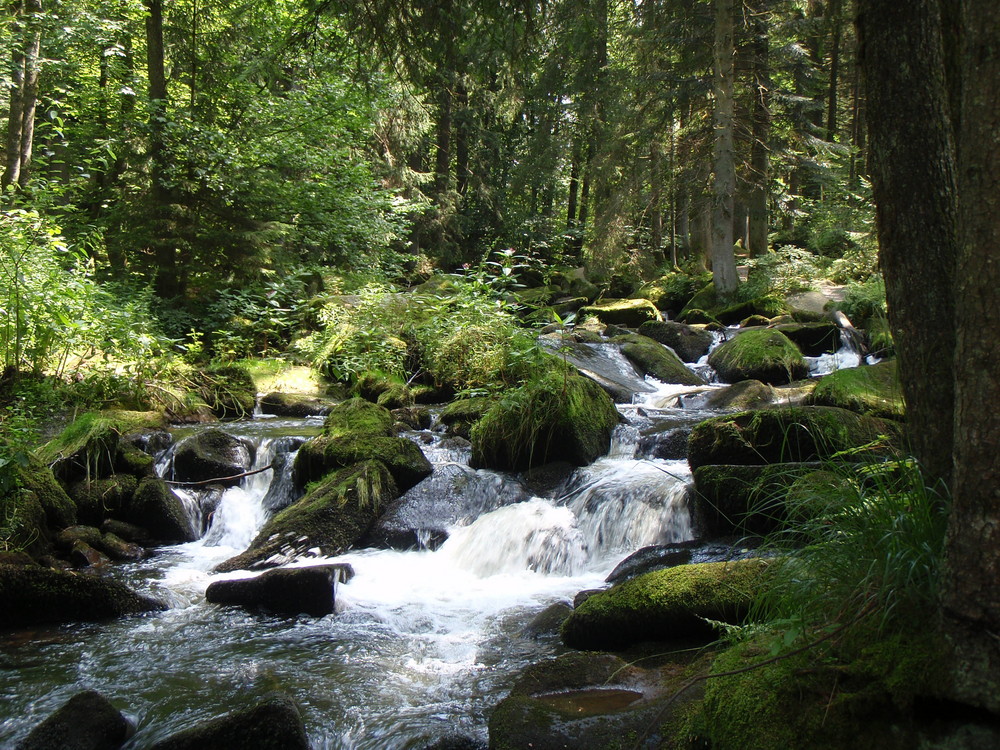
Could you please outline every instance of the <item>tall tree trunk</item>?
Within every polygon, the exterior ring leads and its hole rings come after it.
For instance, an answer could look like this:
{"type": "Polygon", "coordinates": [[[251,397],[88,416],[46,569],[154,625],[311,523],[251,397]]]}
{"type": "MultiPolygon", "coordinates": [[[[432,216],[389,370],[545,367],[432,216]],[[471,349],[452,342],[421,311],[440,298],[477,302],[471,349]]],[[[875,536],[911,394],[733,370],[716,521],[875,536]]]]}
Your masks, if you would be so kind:
{"type": "Polygon", "coordinates": [[[166,117],[168,97],[165,67],[163,36],[163,11],[162,0],[144,0],[146,6],[147,70],[150,104],[149,145],[152,210],[154,218],[154,250],[156,262],[155,291],[162,298],[173,298],[182,291],[177,266],[177,251],[174,233],[171,228],[172,196],[167,186],[167,151],[165,142],[164,121],[166,117]]]}
{"type": "Polygon", "coordinates": [[[443,77],[439,84],[436,132],[436,146],[434,187],[436,196],[440,196],[448,189],[450,182],[451,148],[452,130],[452,93],[447,78],[443,77]]]}
{"type": "Polygon", "coordinates": [[[663,242],[662,178],[661,159],[661,145],[654,139],[650,145],[650,207],[651,241],[653,257],[654,262],[659,266],[665,262],[662,248],[663,242]]]}
{"type": "Polygon", "coordinates": [[[6,163],[2,181],[2,188],[6,189],[10,184],[17,184],[20,170],[20,149],[23,118],[23,100],[26,62],[24,44],[18,40],[23,40],[24,32],[24,7],[23,2],[15,6],[10,36],[12,43],[11,55],[12,59],[8,120],[5,148],[6,163]]]}
{"type": "Polygon", "coordinates": [[[41,26],[42,22],[41,16],[42,8],[40,0],[26,0],[25,8],[28,14],[26,25],[27,30],[25,50],[25,63],[23,87],[21,136],[19,155],[20,165],[16,182],[23,188],[28,182],[33,154],[33,143],[40,71],[40,61],[42,30],[41,26]]]}
{"type": "Polygon", "coordinates": [[[456,86],[456,96],[457,110],[455,134],[456,188],[459,194],[464,196],[467,191],[470,176],[469,163],[469,157],[472,126],[472,111],[469,106],[469,98],[465,74],[460,74],[456,86]]]}
{"type": "Polygon", "coordinates": [[[568,188],[567,215],[566,227],[569,232],[575,229],[577,221],[579,181],[580,171],[581,151],[578,139],[574,137],[572,146],[571,165],[568,188]]]}
{"type": "Polygon", "coordinates": [[[959,250],[956,278],[955,431],[952,500],[945,554],[945,579],[943,584],[944,626],[955,660],[953,671],[956,677],[952,697],[1000,714],[1000,693],[995,689],[1000,668],[1000,461],[1000,428],[995,407],[1000,401],[1000,347],[993,333],[1000,324],[1000,153],[996,147],[1000,135],[1000,6],[993,0],[964,0],[965,38],[962,55],[963,91],[958,148],[959,250]]]}
{"type": "Polygon", "coordinates": [[[734,47],[733,32],[734,0],[716,0],[716,16],[714,58],[714,155],[711,258],[716,293],[725,299],[736,291],[739,283],[733,245],[733,216],[735,189],[735,168],[733,134],[733,110],[734,106],[733,85],[734,76],[733,65],[734,47]]]}
{"type": "Polygon", "coordinates": [[[770,101],[771,87],[769,53],[769,0],[760,1],[752,14],[750,32],[751,36],[752,98],[750,115],[751,127],[750,163],[751,185],[748,197],[748,250],[751,257],[758,257],[768,252],[770,163],[769,159],[771,120],[770,101]]]}
{"type": "Polygon", "coordinates": [[[880,263],[885,277],[889,320],[897,348],[901,386],[907,409],[907,430],[913,452],[932,481],[949,482],[952,473],[953,375],[955,342],[953,289],[956,267],[956,201],[953,139],[949,120],[937,0],[914,0],[903,5],[896,0],[859,0],[857,23],[860,61],[867,100],[870,143],[870,167],[880,248],[880,263]]]}
{"type": "Polygon", "coordinates": [[[840,55],[840,51],[843,21],[842,16],[842,0],[830,0],[828,11],[828,18],[831,29],[831,37],[829,83],[827,101],[826,139],[830,142],[836,141],[840,55]]]}

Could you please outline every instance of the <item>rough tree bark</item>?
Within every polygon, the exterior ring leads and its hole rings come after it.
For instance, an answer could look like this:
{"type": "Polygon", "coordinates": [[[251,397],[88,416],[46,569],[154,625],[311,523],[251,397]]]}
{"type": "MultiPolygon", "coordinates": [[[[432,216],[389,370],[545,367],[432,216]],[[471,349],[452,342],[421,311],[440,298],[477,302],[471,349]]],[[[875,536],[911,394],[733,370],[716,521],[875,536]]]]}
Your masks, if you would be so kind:
{"type": "Polygon", "coordinates": [[[959,244],[956,285],[955,413],[954,464],[951,513],[946,544],[943,591],[943,624],[953,649],[954,698],[1000,714],[1000,461],[1000,425],[995,408],[1000,401],[1000,345],[993,333],[1000,321],[1000,151],[996,146],[1000,139],[1000,5],[994,0],[964,0],[964,42],[961,56],[962,88],[958,154],[959,244]]]}
{"type": "Polygon", "coordinates": [[[956,261],[956,195],[954,169],[954,146],[950,124],[937,0],[914,0],[903,5],[896,0],[858,0],[857,24],[860,62],[866,96],[870,143],[870,168],[880,246],[880,262],[885,278],[890,323],[898,355],[901,385],[907,408],[907,429],[912,449],[929,478],[950,483],[953,421],[954,311],[953,285],[956,261]]]}
{"type": "Polygon", "coordinates": [[[733,219],[735,184],[734,138],[733,134],[734,38],[734,0],[716,0],[715,12],[716,16],[714,55],[714,162],[711,253],[713,277],[717,294],[726,298],[736,291],[739,283],[733,244],[733,219]]]}
{"type": "Polygon", "coordinates": [[[751,123],[750,168],[751,185],[748,197],[748,249],[751,257],[758,257],[768,252],[768,237],[769,221],[768,208],[770,175],[769,154],[771,120],[770,103],[771,88],[768,33],[770,17],[769,8],[770,0],[761,0],[753,9],[749,26],[750,42],[752,102],[750,115],[751,123]]]}
{"type": "Polygon", "coordinates": [[[11,38],[13,42],[7,137],[5,146],[6,160],[5,168],[0,184],[4,189],[13,184],[25,186],[29,177],[33,151],[34,128],[40,70],[41,36],[42,38],[41,17],[42,8],[40,0],[25,0],[14,7],[11,38]]]}

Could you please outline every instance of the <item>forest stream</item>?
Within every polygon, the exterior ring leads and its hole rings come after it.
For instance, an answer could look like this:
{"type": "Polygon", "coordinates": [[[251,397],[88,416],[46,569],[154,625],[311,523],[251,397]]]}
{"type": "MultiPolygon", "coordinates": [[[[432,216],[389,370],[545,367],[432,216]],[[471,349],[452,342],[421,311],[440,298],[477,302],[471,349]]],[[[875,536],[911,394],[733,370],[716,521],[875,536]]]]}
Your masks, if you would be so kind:
{"type": "MultiPolygon", "coordinates": [[[[565,472],[545,489],[523,477],[470,468],[468,448],[454,447],[442,432],[433,429],[408,433],[434,465],[434,474],[408,493],[397,507],[418,538],[430,543],[434,536],[430,519],[443,501],[461,510],[442,543],[414,550],[360,549],[333,559],[309,557],[292,564],[350,563],[356,576],[336,588],[337,613],[320,618],[277,616],[206,603],[204,590],[214,579],[247,577],[247,571],[215,575],[212,567],[246,548],[266,519],[269,500],[287,491],[288,472],[269,470],[246,477],[239,486],[227,489],[199,541],[160,549],[152,559],[115,568],[114,575],[171,605],[167,612],[106,623],[32,629],[7,636],[0,654],[0,694],[7,709],[0,727],[0,746],[10,747],[81,688],[92,688],[123,703],[138,729],[126,748],[141,749],[182,729],[256,701],[270,690],[281,689],[300,707],[313,748],[420,748],[450,735],[485,741],[488,716],[522,668],[563,650],[556,633],[535,633],[528,624],[553,602],[572,602],[578,591],[602,587],[607,576],[621,561],[643,546],[688,541],[695,535],[687,504],[691,474],[684,456],[651,458],[647,436],[682,432],[712,414],[701,406],[703,388],[665,385],[627,374],[639,390],[632,403],[618,405],[625,422],[615,431],[610,452],[589,466],[565,472]]],[[[289,420],[263,416],[224,428],[256,446],[256,467],[262,468],[321,430],[321,419],[289,420]]],[[[847,350],[810,361],[813,374],[858,364],[857,356],[847,350]]],[[[157,472],[170,478],[170,449],[158,457],[157,472]]],[[[178,490],[194,517],[200,513],[196,495],[178,490]]]]}

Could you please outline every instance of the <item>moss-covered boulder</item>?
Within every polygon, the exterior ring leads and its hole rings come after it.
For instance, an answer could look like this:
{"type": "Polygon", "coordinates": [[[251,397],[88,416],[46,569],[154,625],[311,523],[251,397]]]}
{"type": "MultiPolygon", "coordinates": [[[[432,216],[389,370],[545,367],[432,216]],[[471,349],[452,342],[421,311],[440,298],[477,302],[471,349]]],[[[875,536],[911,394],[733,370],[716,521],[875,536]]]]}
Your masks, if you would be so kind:
{"type": "Polygon", "coordinates": [[[229,364],[209,367],[196,375],[197,392],[217,418],[225,420],[243,419],[252,415],[255,409],[257,392],[252,376],[247,369],[238,365],[229,364]]]}
{"type": "Polygon", "coordinates": [[[456,400],[449,404],[441,411],[439,418],[442,424],[446,425],[451,433],[466,438],[470,436],[472,426],[492,407],[495,402],[493,398],[483,396],[456,400]]]}
{"type": "Polygon", "coordinates": [[[646,283],[636,291],[635,297],[650,300],[658,309],[675,314],[683,309],[695,294],[702,289],[710,282],[711,278],[710,274],[702,274],[693,276],[682,273],[672,273],[646,283]]]}
{"type": "Polygon", "coordinates": [[[220,564],[216,569],[223,572],[244,569],[264,569],[284,564],[308,553],[332,556],[343,553],[363,537],[387,504],[398,495],[394,480],[385,465],[378,461],[365,461],[332,473],[311,487],[303,497],[276,515],[267,522],[246,551],[220,564]]]}
{"type": "Polygon", "coordinates": [[[58,709],[34,728],[17,746],[17,750],[118,750],[134,732],[134,726],[109,700],[96,691],[86,690],[74,695],[58,709]]]}
{"type": "Polygon", "coordinates": [[[145,558],[145,549],[135,544],[126,542],[112,533],[106,533],[95,527],[91,526],[78,525],[65,528],[57,534],[55,541],[56,546],[65,551],[73,549],[75,545],[82,542],[95,550],[111,559],[119,561],[136,561],[145,558]]]}
{"type": "Polygon", "coordinates": [[[674,352],[650,338],[640,335],[617,337],[614,342],[619,343],[622,352],[644,375],[648,375],[664,383],[688,385],[705,385],[705,381],[688,367],[684,363],[674,352]]]}
{"type": "Polygon", "coordinates": [[[162,544],[173,544],[194,541],[198,535],[186,513],[182,502],[169,488],[162,479],[151,477],[141,481],[131,499],[116,516],[122,520],[146,529],[153,539],[162,544]]]}
{"type": "MultiPolygon", "coordinates": [[[[212,428],[187,437],[178,444],[173,455],[171,479],[184,482],[196,482],[234,477],[249,470],[253,460],[250,443],[218,429],[212,428]]],[[[229,479],[228,483],[233,484],[238,483],[239,479],[229,479]]]]}
{"type": "Polygon", "coordinates": [[[831,321],[784,324],[774,326],[774,330],[779,330],[791,340],[805,356],[819,356],[826,353],[837,352],[841,347],[841,329],[831,321]]]}
{"type": "Polygon", "coordinates": [[[597,303],[579,308],[578,318],[593,317],[606,324],[611,324],[635,328],[650,320],[661,320],[662,317],[654,304],[648,300],[642,299],[615,299],[611,300],[603,300],[597,303]]]}
{"type": "Polygon", "coordinates": [[[762,329],[751,329],[737,335],[714,350],[709,356],[708,363],[715,369],[721,381],[729,383],[752,379],[771,384],[783,384],[806,377],[808,369],[798,348],[783,334],[776,330],[762,329]]]}
{"type": "Polygon", "coordinates": [[[727,306],[714,312],[715,317],[724,325],[732,325],[752,316],[759,316],[765,319],[770,319],[789,312],[789,308],[783,297],[774,294],[761,296],[747,301],[727,306]]]}
{"type": "Polygon", "coordinates": [[[705,563],[685,565],[650,572],[625,581],[586,599],[564,623],[561,631],[563,642],[571,648],[597,650],[618,650],[646,641],[665,641],[695,637],[714,638],[715,632],[705,619],[737,624],[743,621],[755,596],[760,590],[760,583],[767,564],[759,558],[722,563],[705,563]]]}
{"type": "Polygon", "coordinates": [[[712,335],[706,329],[669,321],[647,321],[639,327],[638,333],[670,347],[685,362],[691,363],[696,362],[707,353],[713,341],[712,335]]]}
{"type": "Polygon", "coordinates": [[[0,565],[0,627],[19,627],[38,624],[104,620],[129,615],[167,609],[163,603],[137,593],[120,582],[91,575],[73,573],[41,567],[0,565]]]}
{"type": "Polygon", "coordinates": [[[36,494],[29,490],[14,486],[0,494],[0,549],[24,552],[34,556],[42,555],[49,551],[51,543],[51,532],[48,525],[45,512],[36,494]]]}
{"type": "Polygon", "coordinates": [[[261,397],[259,404],[262,413],[285,417],[301,418],[313,416],[326,416],[333,407],[334,401],[317,397],[300,394],[277,392],[271,392],[261,397]]]}
{"type": "Polygon", "coordinates": [[[252,578],[222,580],[212,582],[205,591],[206,600],[211,603],[265,610],[272,613],[295,615],[303,613],[316,617],[321,617],[335,612],[335,592],[337,583],[349,580],[353,575],[353,569],[347,564],[321,565],[271,570],[252,578]]]}
{"type": "Polygon", "coordinates": [[[694,471],[695,487],[693,513],[699,533],[703,537],[742,535],[764,535],[783,527],[790,520],[800,520],[801,503],[795,503],[791,512],[786,501],[790,490],[807,477],[820,482],[830,490],[837,486],[837,477],[827,471],[822,471],[819,463],[781,463],[764,465],[702,465],[694,471]]]}
{"type": "Polygon", "coordinates": [[[404,492],[432,473],[433,468],[418,446],[412,441],[405,438],[360,435],[337,437],[319,436],[308,441],[299,449],[294,466],[294,482],[299,487],[303,487],[308,483],[319,479],[331,471],[347,467],[362,461],[378,460],[388,468],[399,491],[404,492]]]}
{"type": "Polygon", "coordinates": [[[50,469],[41,461],[31,454],[25,454],[19,459],[15,459],[13,470],[15,484],[35,495],[45,515],[46,522],[52,529],[59,529],[75,523],[77,518],[76,507],[50,469]]]}
{"type": "Polygon", "coordinates": [[[798,406],[742,412],[716,417],[700,423],[692,430],[688,446],[688,460],[692,469],[709,464],[758,464],[823,460],[844,452],[853,452],[860,461],[865,457],[886,455],[899,445],[902,432],[900,424],[832,407],[798,406]]]}
{"type": "Polygon", "coordinates": [[[79,520],[85,524],[99,525],[107,518],[119,513],[130,502],[138,487],[139,481],[133,474],[115,474],[105,479],[81,480],[71,485],[68,491],[71,498],[77,507],[79,520]]]}
{"type": "Polygon", "coordinates": [[[739,411],[762,408],[775,403],[778,399],[777,391],[771,386],[756,380],[743,380],[724,388],[713,391],[706,396],[705,403],[707,408],[719,411],[739,411]]]}
{"type": "Polygon", "coordinates": [[[390,437],[394,435],[393,428],[394,421],[390,410],[362,398],[352,398],[336,405],[327,416],[324,425],[324,433],[330,437],[357,436],[365,435],[390,437]]]}
{"type": "Polygon", "coordinates": [[[77,522],[76,507],[53,475],[49,468],[30,453],[0,441],[0,549],[23,551],[35,556],[45,554],[50,548],[53,532],[77,522]]]}
{"type": "Polygon", "coordinates": [[[282,694],[272,694],[251,708],[234,711],[224,716],[202,723],[173,735],[152,745],[151,750],[205,750],[209,748],[252,748],[256,750],[309,750],[310,745],[300,713],[291,699],[282,694]]]}
{"type": "Polygon", "coordinates": [[[619,421],[619,416],[612,400],[598,384],[580,376],[551,373],[508,393],[488,411],[472,430],[473,466],[485,468],[520,470],[550,462],[564,460],[579,466],[587,465],[608,451],[612,432],[619,421]]]}
{"type": "Polygon", "coordinates": [[[905,406],[898,378],[896,359],[880,362],[874,365],[840,370],[827,375],[820,380],[807,403],[814,405],[834,406],[873,416],[901,420],[905,418],[905,406]]]}
{"type": "Polygon", "coordinates": [[[713,327],[720,328],[724,326],[710,313],[700,308],[692,308],[686,310],[678,315],[677,322],[689,325],[707,325],[707,330],[711,330],[713,327]]]}

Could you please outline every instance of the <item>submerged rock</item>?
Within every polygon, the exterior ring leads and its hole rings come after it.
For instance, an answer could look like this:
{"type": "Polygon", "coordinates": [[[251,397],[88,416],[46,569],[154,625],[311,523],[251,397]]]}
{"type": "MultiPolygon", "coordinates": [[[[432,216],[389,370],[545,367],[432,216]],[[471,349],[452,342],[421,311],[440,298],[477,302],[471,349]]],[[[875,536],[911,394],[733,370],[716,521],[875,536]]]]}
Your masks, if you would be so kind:
{"type": "Polygon", "coordinates": [[[272,694],[253,707],[233,712],[182,731],[154,744],[150,750],[200,750],[234,748],[261,750],[309,750],[309,743],[298,707],[284,694],[272,694]]]}
{"type": "Polygon", "coordinates": [[[722,382],[733,383],[743,380],[754,379],[770,384],[783,384],[806,377],[808,369],[799,349],[781,332],[771,329],[752,329],[742,333],[716,348],[709,356],[708,363],[714,368],[722,382]]]}
{"type": "Polygon", "coordinates": [[[134,726],[101,694],[91,689],[76,694],[52,714],[38,725],[16,746],[16,750],[118,750],[134,732],[134,726]]]}
{"type": "Polygon", "coordinates": [[[224,580],[211,583],[206,590],[206,600],[211,603],[264,609],[273,613],[294,615],[302,613],[318,617],[333,613],[335,609],[336,583],[349,581],[353,576],[353,569],[348,564],[336,564],[273,570],[253,578],[224,580]]]}
{"type": "Polygon", "coordinates": [[[13,627],[38,624],[105,620],[139,613],[165,610],[166,606],[161,602],[138,593],[116,581],[95,576],[55,570],[49,568],[0,565],[0,626],[13,627]]]}
{"type": "Polygon", "coordinates": [[[221,572],[242,569],[260,569],[280,566],[305,554],[333,556],[343,553],[364,536],[390,500],[398,495],[394,480],[384,465],[377,461],[365,461],[332,473],[313,486],[307,494],[268,521],[246,551],[221,563],[216,569],[221,572]]]}
{"type": "Polygon", "coordinates": [[[516,470],[525,469],[553,461],[565,460],[579,466],[587,465],[608,451],[612,432],[619,421],[619,415],[610,397],[594,382],[578,376],[553,373],[506,394],[477,424],[472,433],[473,465],[487,468],[516,470]]]}
{"type": "Polygon", "coordinates": [[[736,624],[743,621],[760,586],[761,576],[767,566],[765,560],[754,559],[722,563],[689,564],[650,572],[615,585],[608,590],[590,597],[575,610],[561,628],[564,645],[578,649],[617,650],[646,641],[661,641],[694,637],[715,638],[715,632],[706,619],[736,624]]]}

